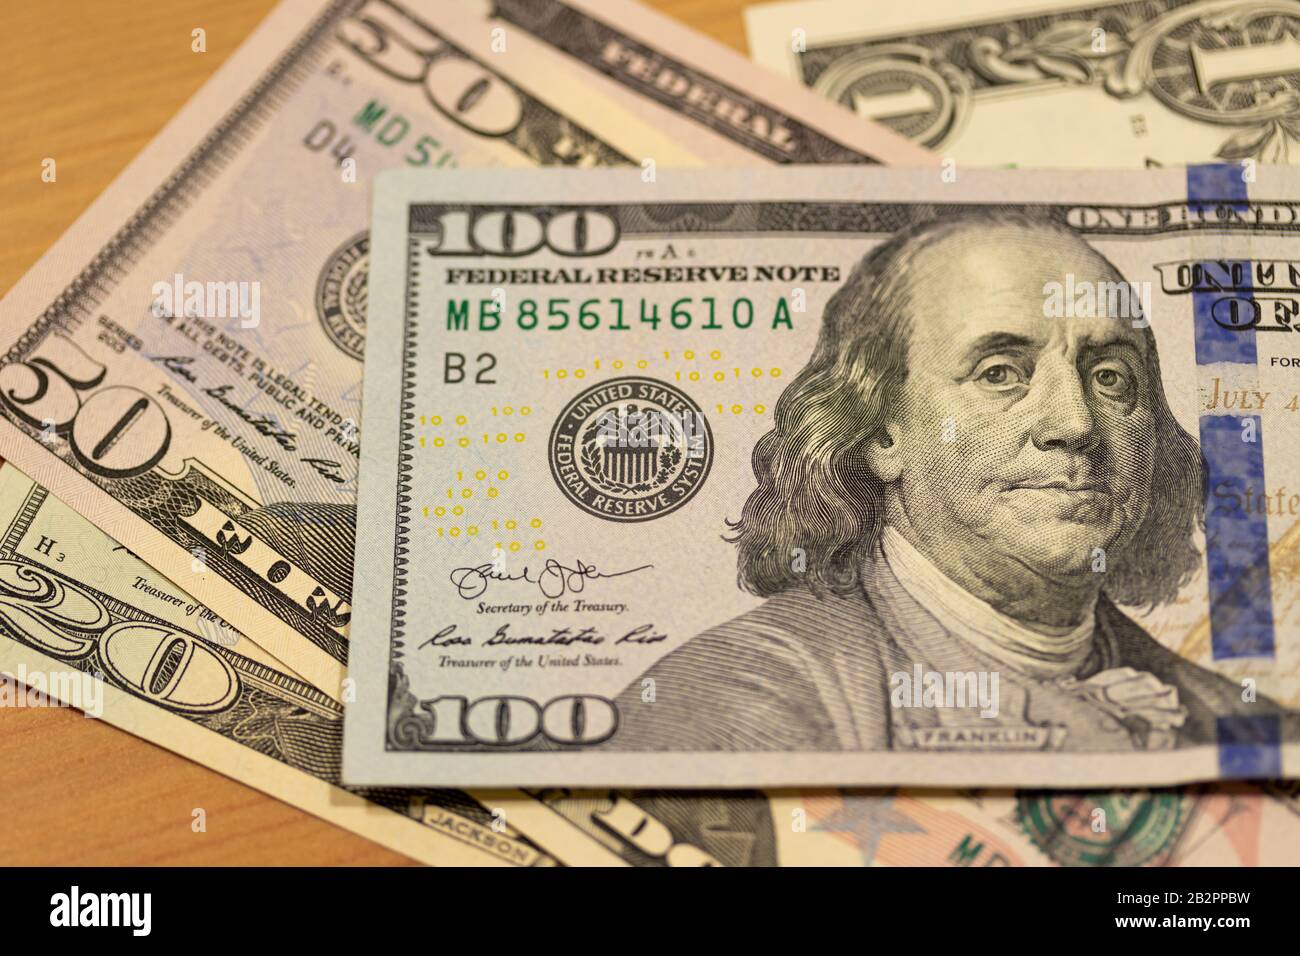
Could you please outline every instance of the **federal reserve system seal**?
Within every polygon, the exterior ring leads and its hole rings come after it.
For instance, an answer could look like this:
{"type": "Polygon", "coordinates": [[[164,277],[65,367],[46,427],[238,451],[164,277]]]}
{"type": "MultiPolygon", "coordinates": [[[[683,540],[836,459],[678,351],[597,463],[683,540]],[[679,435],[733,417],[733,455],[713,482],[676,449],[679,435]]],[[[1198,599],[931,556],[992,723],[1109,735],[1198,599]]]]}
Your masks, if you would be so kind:
{"type": "Polygon", "coordinates": [[[317,284],[316,301],[318,316],[327,335],[342,352],[359,361],[363,360],[364,350],[369,262],[368,258],[369,238],[368,231],[354,236],[337,249],[326,261],[317,284]]]}
{"type": "Polygon", "coordinates": [[[683,506],[703,484],[712,463],[713,441],[710,428],[700,407],[681,390],[660,381],[639,376],[607,380],[580,393],[566,406],[552,430],[549,446],[550,469],[558,485],[572,502],[589,513],[608,520],[632,522],[656,519],[683,506]]]}

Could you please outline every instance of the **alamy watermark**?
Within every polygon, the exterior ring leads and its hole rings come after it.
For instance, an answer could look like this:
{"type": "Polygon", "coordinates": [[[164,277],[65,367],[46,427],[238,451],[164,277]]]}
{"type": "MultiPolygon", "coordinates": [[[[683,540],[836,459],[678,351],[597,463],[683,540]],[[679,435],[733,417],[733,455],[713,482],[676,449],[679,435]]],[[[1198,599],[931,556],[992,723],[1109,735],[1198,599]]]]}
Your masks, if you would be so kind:
{"type": "Polygon", "coordinates": [[[78,885],[72,885],[67,893],[55,893],[50,899],[51,910],[49,920],[51,927],[128,927],[134,936],[148,936],[151,931],[152,894],[148,892],[124,892],[118,893],[98,892],[82,892],[78,885]]]}
{"type": "Polygon", "coordinates": [[[707,426],[701,413],[691,410],[677,412],[649,407],[639,410],[634,404],[606,412],[597,423],[596,438],[603,448],[644,449],[684,443],[687,458],[705,458],[707,426]]]}
{"type": "Polygon", "coordinates": [[[100,718],[103,712],[103,683],[95,675],[77,670],[57,671],[28,671],[25,664],[20,664],[16,672],[0,671],[0,707],[71,707],[81,710],[89,718],[100,718]]]}
{"type": "Polygon", "coordinates": [[[902,671],[893,673],[890,678],[891,692],[891,706],[898,708],[933,708],[979,709],[979,715],[984,718],[996,718],[999,712],[999,674],[995,671],[942,672],[925,671],[920,663],[914,665],[912,672],[902,671]]]}
{"type": "Polygon", "coordinates": [[[160,280],[151,287],[153,298],[152,311],[157,318],[174,317],[180,315],[202,318],[238,318],[242,328],[254,328],[260,324],[260,281],[186,281],[182,274],[176,273],[170,282],[160,280]]]}
{"type": "Polygon", "coordinates": [[[1130,320],[1134,328],[1148,328],[1151,311],[1152,287],[1151,282],[1098,282],[1090,280],[1076,280],[1074,274],[1066,274],[1064,283],[1054,281],[1045,283],[1042,290],[1044,296],[1043,315],[1048,318],[1102,318],[1130,320]]]}

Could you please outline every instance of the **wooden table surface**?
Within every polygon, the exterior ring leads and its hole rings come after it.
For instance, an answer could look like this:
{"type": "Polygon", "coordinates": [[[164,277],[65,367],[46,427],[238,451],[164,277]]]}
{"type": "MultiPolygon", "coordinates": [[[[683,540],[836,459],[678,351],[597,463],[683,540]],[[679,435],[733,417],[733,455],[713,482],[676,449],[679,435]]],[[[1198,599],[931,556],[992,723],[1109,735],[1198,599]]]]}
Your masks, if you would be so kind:
{"type": "MultiPolygon", "coordinates": [[[[275,0],[15,0],[7,6],[0,43],[0,292],[6,293],[270,11],[275,0]],[[205,28],[207,52],[191,52],[191,29],[205,28]],[[57,182],[42,182],[42,160],[56,159],[57,182]]],[[[405,864],[406,858],[74,710],[0,707],[0,865],[68,865],[405,864]],[[191,832],[192,810],[206,810],[207,832],[191,832]]],[[[752,0],[651,0],[651,5],[744,52],[741,9],[752,0]]]]}

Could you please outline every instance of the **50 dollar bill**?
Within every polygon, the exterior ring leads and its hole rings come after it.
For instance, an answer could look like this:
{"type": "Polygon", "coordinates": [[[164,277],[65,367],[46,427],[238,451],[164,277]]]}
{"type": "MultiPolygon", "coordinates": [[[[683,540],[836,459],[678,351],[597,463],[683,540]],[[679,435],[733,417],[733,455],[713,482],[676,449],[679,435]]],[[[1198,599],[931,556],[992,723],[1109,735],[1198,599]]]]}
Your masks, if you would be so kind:
{"type": "Polygon", "coordinates": [[[309,681],[337,698],[346,654],[360,429],[361,363],[367,327],[368,182],[382,167],[697,164],[719,157],[736,164],[823,160],[867,162],[926,155],[890,132],[867,133],[811,94],[791,88],[730,53],[736,76],[705,75],[707,41],[682,42],[639,15],[623,33],[576,5],[549,1],[494,20],[483,5],[392,0],[292,1],[276,11],[0,305],[0,437],[5,455],[309,681]],[[589,50],[556,51],[548,43],[596,37],[626,67],[616,76],[579,72],[574,57],[589,50]],[[652,96],[635,64],[658,63],[681,97],[652,96]]]}

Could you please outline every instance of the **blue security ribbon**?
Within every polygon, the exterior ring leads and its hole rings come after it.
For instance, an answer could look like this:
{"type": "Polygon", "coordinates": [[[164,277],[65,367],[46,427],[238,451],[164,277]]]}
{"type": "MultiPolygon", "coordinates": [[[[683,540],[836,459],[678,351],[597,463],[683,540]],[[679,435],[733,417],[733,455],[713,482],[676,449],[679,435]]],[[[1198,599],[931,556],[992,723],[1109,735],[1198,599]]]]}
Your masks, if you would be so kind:
{"type": "MultiPolygon", "coordinates": [[[[1207,473],[1206,541],[1212,655],[1215,660],[1276,656],[1266,516],[1255,509],[1216,507],[1215,490],[1244,502],[1246,488],[1253,488],[1255,498],[1265,494],[1262,422],[1259,417],[1200,414],[1199,421],[1200,446],[1207,473]],[[1253,432],[1253,442],[1243,439],[1253,432]]],[[[1221,776],[1247,779],[1281,774],[1280,723],[1276,714],[1223,716],[1215,723],[1221,776]]],[[[1238,365],[1257,369],[1256,333],[1253,328],[1228,328],[1215,321],[1213,310],[1220,293],[1193,290],[1193,306],[1197,365],[1238,365]]],[[[1248,199],[1248,189],[1240,166],[1228,164],[1190,166],[1187,171],[1188,200],[1190,205],[1225,206],[1244,212],[1248,199]]],[[[1206,269],[1222,270],[1240,264],[1243,276],[1251,276],[1251,262],[1204,262],[1206,269]]],[[[1233,291],[1239,299],[1253,301],[1249,277],[1233,291]]]]}

